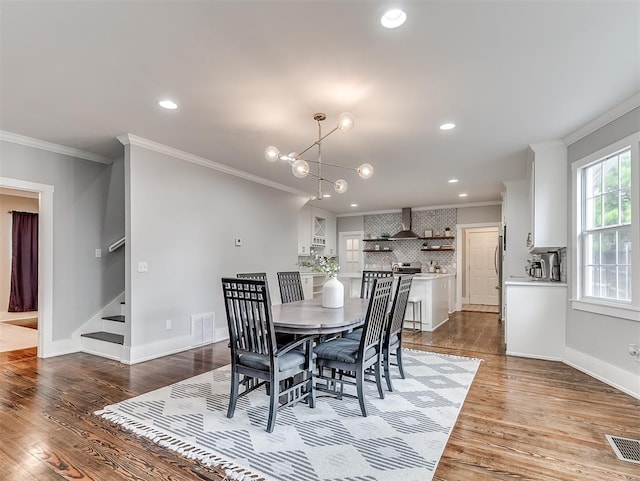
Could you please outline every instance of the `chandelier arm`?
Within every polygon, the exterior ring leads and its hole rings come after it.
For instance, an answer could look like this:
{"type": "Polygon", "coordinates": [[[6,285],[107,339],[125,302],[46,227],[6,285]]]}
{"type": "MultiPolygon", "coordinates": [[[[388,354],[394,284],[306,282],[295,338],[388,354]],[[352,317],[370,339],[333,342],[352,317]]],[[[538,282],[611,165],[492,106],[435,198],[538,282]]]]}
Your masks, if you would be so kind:
{"type": "Polygon", "coordinates": [[[304,154],[315,146],[317,145],[337,130],[340,128],[336,127],[335,128],[323,136],[319,137],[319,139],[302,151],[297,155],[300,156],[304,154]]]}
{"type": "Polygon", "coordinates": [[[328,182],[333,184],[335,181],[328,179],[312,172],[308,172],[308,175],[314,177],[319,180],[328,182]]]}
{"type": "MultiPolygon", "coordinates": [[[[344,169],[349,170],[357,171],[357,168],[345,166],[343,166],[322,161],[322,165],[335,167],[344,169]]],[[[319,161],[315,160],[302,159],[300,160],[304,160],[309,163],[319,163],[319,161]]]]}

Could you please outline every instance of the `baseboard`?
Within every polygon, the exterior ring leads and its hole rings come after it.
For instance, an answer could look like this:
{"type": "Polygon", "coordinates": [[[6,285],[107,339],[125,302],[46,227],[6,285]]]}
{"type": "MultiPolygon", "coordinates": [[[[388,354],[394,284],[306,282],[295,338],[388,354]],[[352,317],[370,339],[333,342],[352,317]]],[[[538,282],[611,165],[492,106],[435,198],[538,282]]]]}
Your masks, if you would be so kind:
{"type": "Polygon", "coordinates": [[[67,339],[58,341],[53,341],[45,348],[38,348],[38,357],[43,358],[48,358],[63,355],[69,354],[76,353],[80,351],[80,344],[79,339],[67,339]]]}
{"type": "Polygon", "coordinates": [[[163,357],[188,350],[193,348],[193,340],[191,335],[185,335],[147,344],[124,348],[122,362],[126,364],[135,364],[163,357]]]}
{"type": "MultiPolygon", "coordinates": [[[[625,370],[579,351],[566,347],[563,362],[568,365],[625,393],[637,399],[640,399],[640,375],[625,370]]],[[[640,371],[640,364],[638,364],[638,371],[640,371]]]]}
{"type": "Polygon", "coordinates": [[[518,357],[549,361],[562,362],[565,360],[561,357],[547,356],[538,355],[534,355],[527,353],[521,353],[507,350],[506,355],[518,357]]]}

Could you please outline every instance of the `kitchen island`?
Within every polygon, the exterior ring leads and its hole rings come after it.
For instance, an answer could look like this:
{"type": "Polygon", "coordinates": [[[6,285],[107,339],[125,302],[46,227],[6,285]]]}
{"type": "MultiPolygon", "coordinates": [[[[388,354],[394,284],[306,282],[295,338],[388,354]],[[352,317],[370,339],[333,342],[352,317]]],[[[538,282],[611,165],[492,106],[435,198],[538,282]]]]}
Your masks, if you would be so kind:
{"type": "MultiPolygon", "coordinates": [[[[431,332],[449,319],[449,313],[454,310],[455,294],[455,274],[418,273],[413,276],[413,281],[409,298],[421,299],[420,312],[422,320],[421,330],[431,332]]],[[[362,273],[342,273],[337,276],[345,288],[345,297],[360,297],[362,273]]],[[[409,321],[405,326],[413,329],[413,317],[414,313],[412,304],[409,304],[404,319],[409,321]]],[[[416,305],[416,316],[419,320],[418,308],[416,305]]]]}

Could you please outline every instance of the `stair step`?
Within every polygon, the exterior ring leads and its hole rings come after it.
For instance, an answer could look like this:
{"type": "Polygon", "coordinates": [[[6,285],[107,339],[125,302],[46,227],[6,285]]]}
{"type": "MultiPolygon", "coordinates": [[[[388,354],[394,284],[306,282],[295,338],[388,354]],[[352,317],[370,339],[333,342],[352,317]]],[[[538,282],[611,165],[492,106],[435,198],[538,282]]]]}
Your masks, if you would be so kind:
{"type": "Polygon", "coordinates": [[[124,344],[124,335],[106,332],[100,331],[102,332],[85,333],[80,336],[85,337],[122,345],[124,344]]]}
{"type": "Polygon", "coordinates": [[[102,317],[102,319],[107,320],[118,322],[125,322],[125,316],[123,315],[115,315],[113,316],[108,316],[102,317]]]}

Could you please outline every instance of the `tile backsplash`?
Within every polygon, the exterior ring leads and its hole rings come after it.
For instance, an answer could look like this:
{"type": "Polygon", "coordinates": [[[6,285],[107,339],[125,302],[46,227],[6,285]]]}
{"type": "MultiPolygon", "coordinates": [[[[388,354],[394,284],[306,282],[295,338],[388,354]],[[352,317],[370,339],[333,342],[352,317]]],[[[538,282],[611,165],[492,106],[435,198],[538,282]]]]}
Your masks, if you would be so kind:
{"type": "MultiPolygon", "coordinates": [[[[424,242],[434,245],[448,243],[448,239],[440,241],[427,241],[418,239],[414,240],[367,242],[364,247],[372,250],[377,243],[381,248],[388,247],[393,250],[389,252],[384,251],[369,253],[365,253],[365,268],[376,269],[389,269],[392,262],[421,262],[424,271],[431,260],[454,273],[456,257],[455,251],[420,251],[424,242]]],[[[441,209],[412,211],[411,220],[411,229],[420,237],[424,236],[425,230],[431,230],[434,236],[439,235],[443,236],[446,228],[450,228],[453,236],[455,234],[457,219],[457,209],[452,208],[448,209],[441,209]]],[[[364,215],[364,227],[365,237],[378,238],[383,234],[393,235],[402,229],[400,213],[390,213],[386,214],[364,215]]],[[[455,245],[455,239],[451,236],[451,240],[455,245]]]]}

